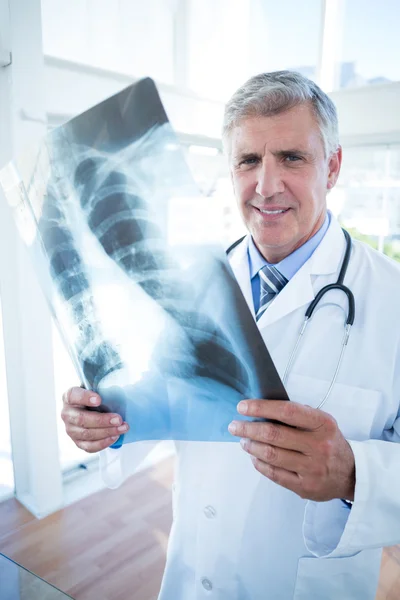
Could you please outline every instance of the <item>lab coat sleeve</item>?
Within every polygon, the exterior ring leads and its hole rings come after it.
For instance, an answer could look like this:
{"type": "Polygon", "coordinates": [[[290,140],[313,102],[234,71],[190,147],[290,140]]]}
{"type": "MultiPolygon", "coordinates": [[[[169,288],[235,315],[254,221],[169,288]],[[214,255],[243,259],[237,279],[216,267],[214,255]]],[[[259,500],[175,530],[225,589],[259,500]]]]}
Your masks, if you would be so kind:
{"type": "Polygon", "coordinates": [[[353,555],[362,550],[400,544],[400,414],[390,430],[386,430],[382,440],[353,441],[348,440],[355,456],[356,480],[354,503],[351,509],[346,507],[342,501],[338,499],[320,503],[309,501],[306,506],[303,530],[305,543],[310,552],[318,557],[341,557],[353,555]]]}

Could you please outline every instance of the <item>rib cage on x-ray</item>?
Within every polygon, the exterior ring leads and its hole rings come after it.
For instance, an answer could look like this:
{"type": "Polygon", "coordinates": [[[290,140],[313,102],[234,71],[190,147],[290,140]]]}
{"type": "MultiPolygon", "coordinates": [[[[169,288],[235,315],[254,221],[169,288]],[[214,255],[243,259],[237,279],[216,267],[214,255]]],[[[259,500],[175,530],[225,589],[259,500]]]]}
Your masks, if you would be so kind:
{"type": "MultiPolygon", "coordinates": [[[[154,367],[167,376],[186,378],[203,376],[217,380],[244,394],[248,388],[248,375],[241,362],[235,355],[228,339],[209,316],[192,309],[193,295],[189,282],[183,282],[179,275],[179,267],[166,252],[162,233],[152,218],[149,202],[141,197],[134,179],[116,167],[117,160],[114,152],[112,158],[90,150],[73,172],[73,186],[90,229],[107,255],[178,323],[185,333],[186,343],[181,345],[178,352],[172,357],[168,351],[168,339],[161,346],[166,352],[153,355],[154,367]]],[[[46,251],[50,259],[52,274],[60,294],[68,304],[79,331],[79,336],[76,341],[78,354],[86,380],[92,389],[96,390],[100,381],[109,373],[123,367],[118,351],[104,338],[100,322],[95,318],[95,308],[81,258],[74,245],[74,238],[68,227],[62,205],[50,188],[39,226],[46,251]],[[87,319],[88,311],[93,316],[90,323],[87,319]]],[[[150,181],[146,187],[151,188],[150,181]]]]}

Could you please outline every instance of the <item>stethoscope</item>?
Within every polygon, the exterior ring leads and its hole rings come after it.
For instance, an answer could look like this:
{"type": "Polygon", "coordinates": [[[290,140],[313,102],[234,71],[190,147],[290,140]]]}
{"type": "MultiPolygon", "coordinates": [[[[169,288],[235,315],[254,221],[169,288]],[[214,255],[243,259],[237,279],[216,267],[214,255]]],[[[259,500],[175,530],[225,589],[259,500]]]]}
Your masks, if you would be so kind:
{"type": "MultiPolygon", "coordinates": [[[[328,390],[324,398],[317,407],[319,409],[325,404],[336,382],[350,334],[351,328],[354,322],[355,314],[355,300],[352,291],[343,283],[346,275],[352,248],[352,241],[348,232],[343,229],[346,242],[346,249],[338,279],[336,283],[329,284],[325,286],[319,291],[314,299],[309,305],[305,314],[305,318],[303,323],[297,340],[290,356],[283,378],[283,384],[285,385],[291,368],[298,353],[300,344],[307,326],[319,302],[326,293],[332,290],[338,290],[346,294],[348,301],[348,308],[347,319],[344,328],[344,332],[340,354],[334,374],[328,390]]],[[[246,236],[243,236],[229,247],[226,251],[227,255],[238,245],[243,241],[246,236]]]]}

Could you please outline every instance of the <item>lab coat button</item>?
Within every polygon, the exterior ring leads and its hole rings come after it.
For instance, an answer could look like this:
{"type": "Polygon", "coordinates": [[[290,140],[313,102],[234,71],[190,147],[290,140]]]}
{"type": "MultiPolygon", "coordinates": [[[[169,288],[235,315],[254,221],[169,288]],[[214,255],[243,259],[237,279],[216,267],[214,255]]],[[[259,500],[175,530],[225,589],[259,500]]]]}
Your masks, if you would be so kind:
{"type": "Polygon", "coordinates": [[[214,507],[209,505],[204,508],[204,512],[205,516],[209,519],[215,518],[216,514],[216,511],[214,507]]]}
{"type": "Polygon", "coordinates": [[[210,580],[206,578],[203,578],[201,582],[203,587],[208,591],[211,591],[212,589],[212,584],[210,580]]]}

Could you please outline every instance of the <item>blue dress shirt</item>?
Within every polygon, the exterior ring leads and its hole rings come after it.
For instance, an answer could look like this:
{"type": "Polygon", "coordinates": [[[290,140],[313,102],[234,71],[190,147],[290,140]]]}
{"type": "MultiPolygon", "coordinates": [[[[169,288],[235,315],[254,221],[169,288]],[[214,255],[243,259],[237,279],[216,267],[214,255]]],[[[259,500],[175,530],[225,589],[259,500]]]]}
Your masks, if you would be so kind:
{"type": "MultiPolygon", "coordinates": [[[[274,264],[281,274],[285,276],[288,282],[311,256],[322,240],[330,224],[330,212],[327,211],[325,221],[318,231],[304,244],[278,263],[274,264]]],[[[258,275],[260,269],[266,265],[272,264],[267,262],[256,247],[252,238],[250,238],[248,249],[248,255],[250,274],[255,312],[257,313],[259,307],[260,293],[260,279],[258,275]]]]}

